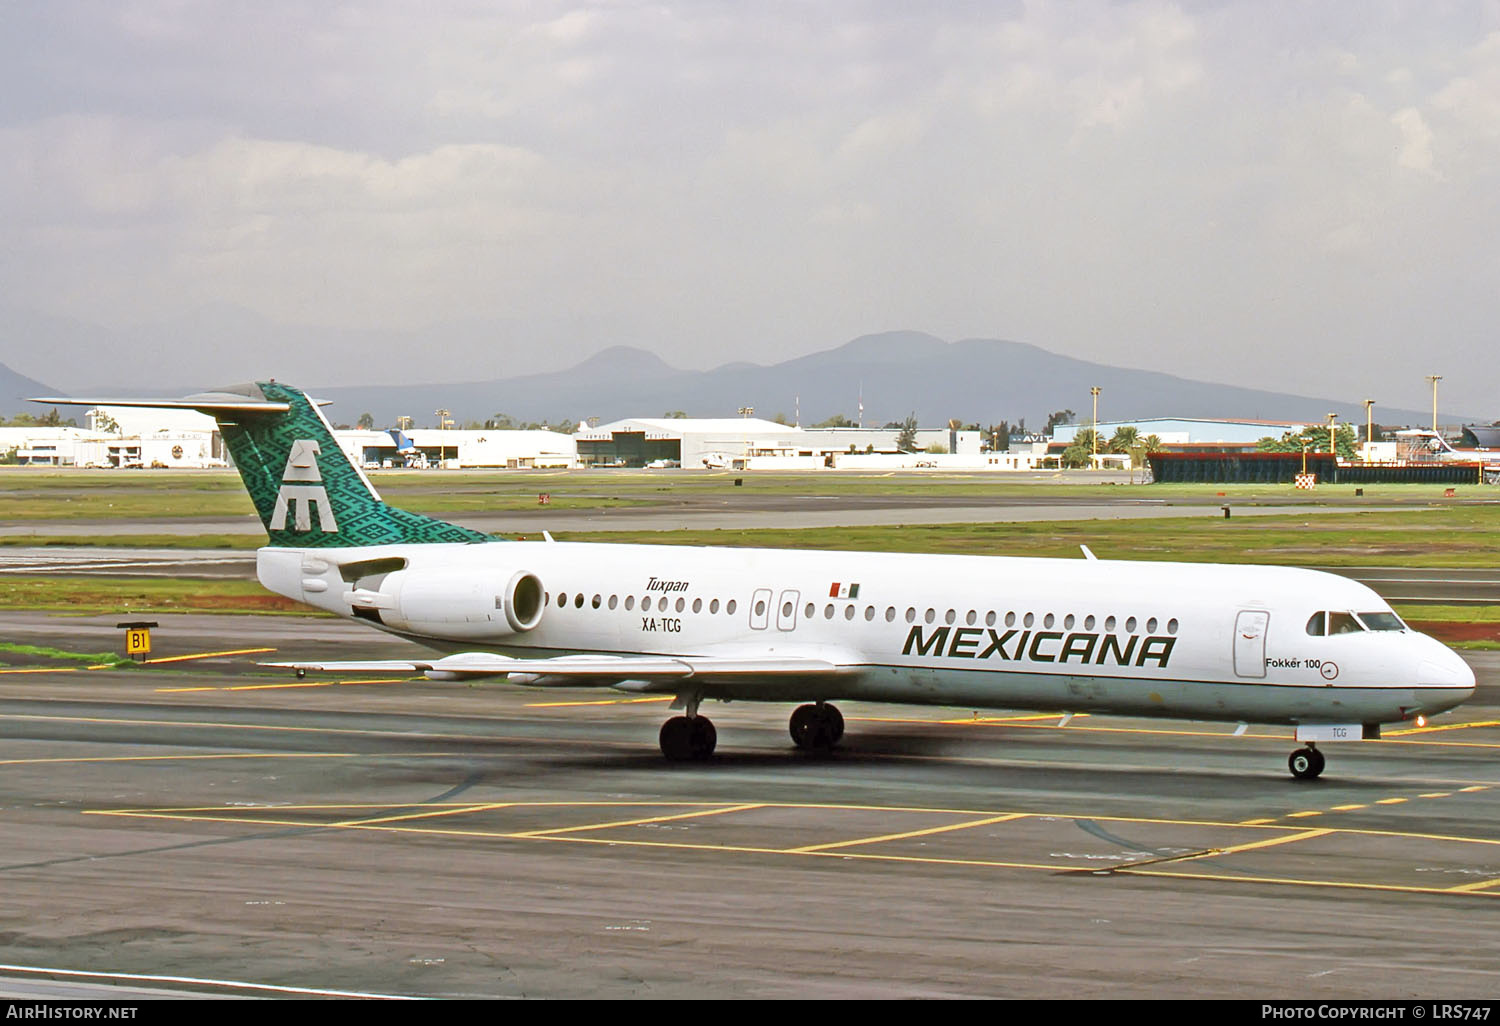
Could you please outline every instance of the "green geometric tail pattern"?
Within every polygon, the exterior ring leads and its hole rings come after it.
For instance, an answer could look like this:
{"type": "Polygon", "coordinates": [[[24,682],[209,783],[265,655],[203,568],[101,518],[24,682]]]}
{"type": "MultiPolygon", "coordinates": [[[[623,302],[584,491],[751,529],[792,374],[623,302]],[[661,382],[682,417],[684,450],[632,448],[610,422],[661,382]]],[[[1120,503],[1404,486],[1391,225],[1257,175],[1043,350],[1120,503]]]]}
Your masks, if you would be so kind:
{"type": "Polygon", "coordinates": [[[488,542],[497,540],[477,531],[385,504],[346,456],[322,414],[303,392],[276,382],[258,382],[258,387],[267,400],[287,403],[291,408],[284,412],[249,412],[209,411],[216,417],[223,437],[273,545],[297,548],[368,546],[399,543],[488,542]]]}

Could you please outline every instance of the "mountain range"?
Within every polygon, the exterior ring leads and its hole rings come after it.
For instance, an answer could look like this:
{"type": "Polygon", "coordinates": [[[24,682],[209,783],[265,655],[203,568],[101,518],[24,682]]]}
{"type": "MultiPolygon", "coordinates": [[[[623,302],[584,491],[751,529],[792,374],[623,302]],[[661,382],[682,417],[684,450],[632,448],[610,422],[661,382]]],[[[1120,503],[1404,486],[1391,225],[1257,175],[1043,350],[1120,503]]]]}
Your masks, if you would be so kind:
{"type": "MultiPolygon", "coordinates": [[[[817,422],[837,414],[858,420],[861,398],[865,425],[881,425],[914,414],[922,425],[940,425],[952,418],[984,424],[1021,420],[1037,431],[1053,411],[1072,409],[1077,423],[1092,416],[1090,387],[1100,387],[1099,419],[1104,422],[1155,417],[1291,420],[1322,424],[1331,411],[1342,420],[1364,421],[1365,411],[1360,402],[1302,396],[1187,379],[1163,373],[1110,366],[1060,355],[1030,344],[992,339],[943,340],[917,331],[893,331],[860,337],[835,348],[768,366],[739,362],[704,371],[681,370],[640,348],[611,347],[569,369],[489,381],[373,386],[286,379],[334,403],[328,414],[336,423],[352,423],[367,411],[381,427],[409,414],[417,426],[436,424],[435,410],[446,409],[459,424],[506,414],[518,421],[611,420],[681,411],[691,416],[730,417],[751,406],[758,417],[817,422]]],[[[0,363],[0,415],[36,408],[25,396],[58,393],[58,389],[14,373],[0,363]]],[[[1387,424],[1427,424],[1430,411],[1376,407],[1376,421],[1387,424]]],[[[75,388],[75,394],[120,394],[122,388],[75,388]]],[[[183,389],[130,390],[130,394],[179,394],[183,389]]],[[[69,359],[69,377],[80,375],[87,364],[69,359]]],[[[227,384],[204,373],[199,389],[227,384]]],[[[1443,413],[1443,423],[1479,421],[1443,413]]]]}
{"type": "MultiPolygon", "coordinates": [[[[646,350],[612,347],[569,369],[492,381],[434,385],[317,387],[316,394],[335,403],[335,420],[350,421],[367,411],[382,425],[405,413],[418,425],[437,423],[432,411],[445,407],[458,421],[483,420],[502,412],[522,421],[598,418],[601,423],[630,416],[656,417],[675,410],[694,416],[731,417],[747,406],[768,420],[778,414],[809,424],[840,414],[857,420],[862,397],[866,426],[898,421],[913,413],[923,425],[940,425],[952,418],[985,424],[1024,419],[1030,429],[1041,430],[1050,412],[1072,409],[1075,422],[1086,422],[1092,414],[1090,387],[1100,387],[1100,422],[1155,417],[1262,419],[1323,423],[1332,411],[1342,420],[1365,420],[1361,402],[1292,395],[1187,379],[1162,373],[1115,367],[1059,355],[1033,345],[993,339],[968,339],[950,343],[917,331],[896,331],[863,336],[836,348],[768,366],[735,362],[704,372],[675,369],[646,350]]],[[[1430,412],[1376,407],[1376,420],[1386,424],[1427,423],[1430,412]]]]}

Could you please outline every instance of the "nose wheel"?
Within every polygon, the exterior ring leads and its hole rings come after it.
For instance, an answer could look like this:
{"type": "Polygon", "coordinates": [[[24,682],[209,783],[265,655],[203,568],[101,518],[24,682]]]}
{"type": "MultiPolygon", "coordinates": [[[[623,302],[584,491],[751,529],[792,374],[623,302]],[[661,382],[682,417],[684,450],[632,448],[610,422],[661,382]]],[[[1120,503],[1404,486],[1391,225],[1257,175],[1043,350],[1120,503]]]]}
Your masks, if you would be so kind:
{"type": "Polygon", "coordinates": [[[1325,758],[1321,752],[1310,745],[1292,753],[1289,757],[1288,764],[1291,773],[1297,780],[1309,780],[1317,778],[1323,771],[1325,764],[1325,758]]]}
{"type": "Polygon", "coordinates": [[[826,703],[799,706],[790,717],[790,734],[797,746],[805,751],[826,752],[832,749],[842,737],[844,732],[844,720],[837,707],[826,703]]]}

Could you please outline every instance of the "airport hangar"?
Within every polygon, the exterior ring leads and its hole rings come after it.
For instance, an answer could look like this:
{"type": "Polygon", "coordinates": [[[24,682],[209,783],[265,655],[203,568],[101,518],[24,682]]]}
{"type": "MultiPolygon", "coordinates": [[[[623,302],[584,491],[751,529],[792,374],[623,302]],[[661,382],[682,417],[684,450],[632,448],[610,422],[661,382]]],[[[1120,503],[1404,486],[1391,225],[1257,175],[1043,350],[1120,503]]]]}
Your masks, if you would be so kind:
{"type": "MultiPolygon", "coordinates": [[[[658,462],[678,463],[685,468],[720,467],[736,469],[808,469],[836,465],[844,456],[896,456],[899,428],[805,428],[752,417],[729,418],[629,418],[582,430],[577,435],[579,462],[586,466],[643,466],[658,462]]],[[[917,429],[914,448],[920,454],[979,455],[982,445],[982,432],[942,429],[917,429]]]]}

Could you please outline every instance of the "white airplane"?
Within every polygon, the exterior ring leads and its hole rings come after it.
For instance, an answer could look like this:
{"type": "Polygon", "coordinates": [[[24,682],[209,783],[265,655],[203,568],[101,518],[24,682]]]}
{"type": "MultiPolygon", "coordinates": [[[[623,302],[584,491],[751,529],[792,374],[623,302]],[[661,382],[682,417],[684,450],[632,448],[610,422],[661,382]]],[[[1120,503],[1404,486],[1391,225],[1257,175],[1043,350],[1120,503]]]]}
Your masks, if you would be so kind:
{"type": "Polygon", "coordinates": [[[1378,737],[1381,724],[1411,721],[1453,708],[1474,694],[1475,678],[1468,665],[1444,645],[1409,628],[1372,589],[1339,576],[1295,568],[1150,562],[1062,559],[569,543],[512,542],[386,505],[360,469],[346,458],[317,405],[293,388],[272,381],[174,400],[46,399],[42,402],[194,408],[215,417],[270,537],[257,559],[259,581],[274,592],[416,642],[441,654],[402,660],[272,663],[297,671],[419,671],[436,680],[504,677],[517,684],[610,687],[625,693],[676,696],[658,741],[668,760],[705,759],[715,751],[716,728],[700,710],[704,700],[800,702],[789,720],[792,739],[804,750],[826,750],[840,742],[845,724],[832,699],[1291,725],[1301,746],[1288,766],[1297,779],[1317,778],[1325,765],[1318,743],[1378,737]]]}

